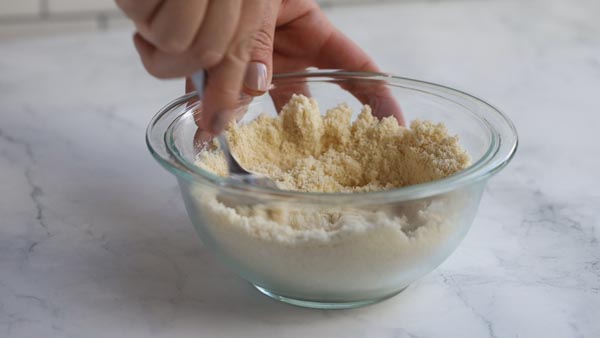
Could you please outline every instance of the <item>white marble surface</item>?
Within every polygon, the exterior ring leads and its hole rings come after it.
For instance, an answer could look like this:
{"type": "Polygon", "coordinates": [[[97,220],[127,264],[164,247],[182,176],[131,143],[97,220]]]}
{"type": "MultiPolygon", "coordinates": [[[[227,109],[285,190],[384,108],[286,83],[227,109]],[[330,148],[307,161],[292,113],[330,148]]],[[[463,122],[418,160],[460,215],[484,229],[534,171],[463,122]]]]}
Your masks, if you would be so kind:
{"type": "Polygon", "coordinates": [[[385,337],[600,337],[600,143],[597,136],[600,129],[600,4],[597,0],[541,1],[468,1],[414,2],[330,10],[331,18],[374,55],[385,71],[451,85],[484,97],[508,113],[519,129],[522,146],[511,165],[489,183],[473,228],[461,246],[441,267],[393,299],[362,309],[329,312],[303,309],[281,304],[262,296],[222,266],[204,249],[186,217],[174,178],[153,162],[144,145],[144,127],[153,113],[182,90],[180,81],[161,82],[144,75],[132,47],[129,32],[81,35],[0,45],[0,337],[202,337],[225,336],[262,337],[297,336],[385,337]]]}

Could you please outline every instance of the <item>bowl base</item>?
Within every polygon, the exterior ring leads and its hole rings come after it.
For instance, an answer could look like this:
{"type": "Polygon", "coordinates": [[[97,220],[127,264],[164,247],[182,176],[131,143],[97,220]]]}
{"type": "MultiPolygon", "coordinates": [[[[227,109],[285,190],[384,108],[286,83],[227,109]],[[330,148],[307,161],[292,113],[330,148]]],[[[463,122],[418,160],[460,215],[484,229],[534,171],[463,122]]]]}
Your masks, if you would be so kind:
{"type": "Polygon", "coordinates": [[[254,284],[252,284],[255,288],[263,294],[271,298],[282,302],[288,304],[301,307],[319,309],[348,309],[361,307],[377,303],[392,297],[405,290],[408,286],[400,290],[384,296],[372,299],[345,302],[343,301],[323,301],[307,300],[292,298],[280,295],[262,287],[254,284]]]}

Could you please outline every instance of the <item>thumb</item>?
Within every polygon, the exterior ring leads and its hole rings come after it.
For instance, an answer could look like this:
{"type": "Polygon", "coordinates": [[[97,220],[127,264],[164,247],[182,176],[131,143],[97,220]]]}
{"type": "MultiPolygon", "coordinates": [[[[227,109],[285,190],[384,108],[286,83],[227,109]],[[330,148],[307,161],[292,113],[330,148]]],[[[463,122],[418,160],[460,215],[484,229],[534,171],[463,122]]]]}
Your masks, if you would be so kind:
{"type": "Polygon", "coordinates": [[[250,61],[247,66],[243,84],[245,93],[254,96],[263,95],[269,88],[272,77],[273,47],[276,22],[279,9],[278,2],[272,2],[264,16],[260,27],[253,38],[250,56],[250,61]]]}

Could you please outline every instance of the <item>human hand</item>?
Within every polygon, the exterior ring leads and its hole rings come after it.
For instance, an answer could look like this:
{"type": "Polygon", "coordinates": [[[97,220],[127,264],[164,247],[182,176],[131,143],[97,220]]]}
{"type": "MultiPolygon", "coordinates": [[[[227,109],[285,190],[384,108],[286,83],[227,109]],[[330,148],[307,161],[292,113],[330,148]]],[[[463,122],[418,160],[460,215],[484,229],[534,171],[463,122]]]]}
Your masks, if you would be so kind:
{"type": "MultiPolygon", "coordinates": [[[[309,67],[342,69],[356,71],[379,71],[367,54],[332,25],[327,19],[314,0],[245,0],[116,0],[120,7],[135,22],[138,31],[133,39],[147,72],[159,78],[170,78],[186,76],[205,68],[208,76],[201,117],[203,127],[214,133],[220,132],[232,118],[231,114],[239,103],[240,91],[253,96],[267,92],[273,73],[300,71],[309,67]]],[[[373,111],[394,115],[403,123],[400,110],[386,88],[381,85],[381,91],[371,94],[379,97],[379,107],[373,111]]],[[[278,97],[275,92],[274,102],[281,104],[288,98],[278,97]]],[[[356,95],[363,103],[368,104],[366,96],[356,95]]],[[[188,80],[188,90],[193,88],[188,80]]],[[[357,93],[353,88],[345,88],[357,93]]]]}

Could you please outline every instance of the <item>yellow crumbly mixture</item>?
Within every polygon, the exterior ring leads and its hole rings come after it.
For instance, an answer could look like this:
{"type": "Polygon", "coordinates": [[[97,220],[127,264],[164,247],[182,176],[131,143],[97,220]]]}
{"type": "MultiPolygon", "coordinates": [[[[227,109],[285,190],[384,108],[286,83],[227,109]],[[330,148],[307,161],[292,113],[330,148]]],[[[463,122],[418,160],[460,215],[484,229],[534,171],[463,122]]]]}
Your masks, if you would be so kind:
{"type": "MultiPolygon", "coordinates": [[[[227,135],[232,152],[243,167],[250,171],[264,174],[275,180],[280,189],[310,192],[356,192],[381,190],[411,185],[439,179],[456,173],[469,165],[469,157],[459,144],[456,136],[449,136],[445,125],[424,121],[414,120],[408,129],[400,125],[393,116],[379,120],[371,114],[371,108],[366,104],[355,121],[351,122],[352,110],[344,103],[321,115],[317,102],[302,95],[293,95],[278,117],[261,116],[246,124],[240,125],[233,123],[228,128],[227,135]]],[[[198,165],[224,177],[227,173],[225,160],[214,143],[199,154],[198,165]]]]}

